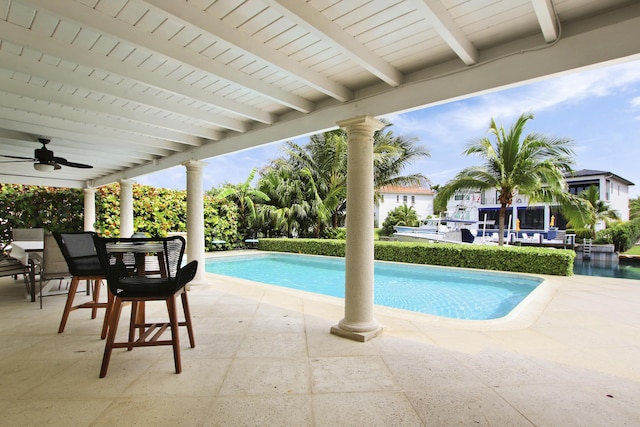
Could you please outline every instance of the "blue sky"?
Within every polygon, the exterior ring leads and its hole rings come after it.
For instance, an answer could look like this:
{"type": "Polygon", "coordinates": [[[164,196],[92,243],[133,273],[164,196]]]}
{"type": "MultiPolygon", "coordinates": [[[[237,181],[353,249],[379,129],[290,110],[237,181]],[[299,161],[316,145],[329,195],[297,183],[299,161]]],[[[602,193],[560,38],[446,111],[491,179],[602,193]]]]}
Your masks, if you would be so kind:
{"type": "MultiPolygon", "coordinates": [[[[442,105],[385,117],[394,124],[394,134],[414,137],[431,153],[431,157],[412,164],[406,172],[421,172],[431,180],[432,184],[444,184],[464,167],[480,164],[480,159],[461,155],[468,142],[486,136],[491,117],[507,129],[521,113],[532,112],[535,118],[528,122],[525,133],[538,132],[550,136],[572,139],[576,153],[574,169],[591,169],[609,171],[635,183],[631,188],[631,197],[640,197],[640,60],[566,75],[442,105]]],[[[237,184],[246,180],[252,168],[265,166],[272,160],[282,155],[281,144],[277,143],[205,160],[209,164],[205,167],[203,182],[205,190],[227,183],[237,184]]],[[[181,166],[137,178],[136,183],[183,190],[186,186],[185,167],[181,166]]],[[[305,143],[309,138],[302,138],[295,142],[305,143]]]]}

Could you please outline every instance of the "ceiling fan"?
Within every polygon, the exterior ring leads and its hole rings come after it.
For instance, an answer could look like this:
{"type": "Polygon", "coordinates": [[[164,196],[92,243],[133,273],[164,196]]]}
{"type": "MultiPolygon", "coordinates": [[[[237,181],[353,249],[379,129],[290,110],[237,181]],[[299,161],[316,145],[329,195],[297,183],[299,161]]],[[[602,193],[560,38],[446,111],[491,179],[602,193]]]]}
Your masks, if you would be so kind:
{"type": "Polygon", "coordinates": [[[54,156],[54,152],[46,148],[46,145],[51,141],[46,138],[39,138],[38,140],[42,145],[42,147],[35,149],[33,158],[27,157],[3,155],[0,155],[2,157],[13,159],[26,162],[33,162],[34,169],[44,172],[50,172],[56,170],[61,169],[61,166],[65,166],[77,168],[91,168],[94,166],[67,161],[65,158],[54,156]]]}

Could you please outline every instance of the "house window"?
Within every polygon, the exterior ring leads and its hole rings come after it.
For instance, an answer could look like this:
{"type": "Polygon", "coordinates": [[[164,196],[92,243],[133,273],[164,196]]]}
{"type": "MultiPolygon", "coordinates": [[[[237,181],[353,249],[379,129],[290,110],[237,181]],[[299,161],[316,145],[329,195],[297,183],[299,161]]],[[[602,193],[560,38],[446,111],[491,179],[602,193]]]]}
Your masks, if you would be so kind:
{"type": "MultiPolygon", "coordinates": [[[[521,230],[536,230],[540,231],[545,230],[545,222],[544,207],[540,206],[535,206],[517,210],[521,230]]],[[[495,230],[499,229],[499,208],[484,208],[478,210],[479,216],[484,222],[485,217],[488,223],[482,227],[489,230],[495,230]]],[[[512,228],[513,224],[509,223],[510,215],[506,215],[504,220],[505,222],[504,226],[505,230],[512,228]]],[[[556,223],[560,217],[556,212],[556,223]]]]}
{"type": "Polygon", "coordinates": [[[412,195],[411,198],[411,204],[414,205],[415,205],[415,196],[412,195]]]}
{"type": "Polygon", "coordinates": [[[405,196],[407,195],[403,196],[403,204],[406,205],[407,203],[407,196],[405,196]]]}
{"type": "Polygon", "coordinates": [[[401,196],[397,195],[396,196],[396,203],[399,203],[400,201],[399,197],[401,196]]]}
{"type": "Polygon", "coordinates": [[[381,203],[384,203],[384,195],[383,193],[380,197],[381,203]]]}
{"type": "MultiPolygon", "coordinates": [[[[599,189],[600,185],[596,182],[583,182],[585,183],[570,184],[569,186],[569,190],[570,194],[577,195],[588,190],[590,186],[595,186],[599,189]]],[[[607,188],[606,186],[605,189],[607,188]]]]}
{"type": "MultiPolygon", "coordinates": [[[[612,196],[614,192],[614,187],[613,182],[610,182],[610,195],[612,196]]],[[[609,196],[607,199],[608,200],[610,200],[609,196]]]]}

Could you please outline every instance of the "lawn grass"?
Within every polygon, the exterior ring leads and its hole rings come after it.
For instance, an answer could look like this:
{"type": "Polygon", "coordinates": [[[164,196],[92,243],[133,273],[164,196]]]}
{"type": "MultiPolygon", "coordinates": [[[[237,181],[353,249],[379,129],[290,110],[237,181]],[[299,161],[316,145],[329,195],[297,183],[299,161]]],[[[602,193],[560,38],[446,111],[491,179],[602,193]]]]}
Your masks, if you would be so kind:
{"type": "Polygon", "coordinates": [[[637,245],[632,247],[627,251],[623,253],[631,255],[640,255],[640,245],[637,245]]]}

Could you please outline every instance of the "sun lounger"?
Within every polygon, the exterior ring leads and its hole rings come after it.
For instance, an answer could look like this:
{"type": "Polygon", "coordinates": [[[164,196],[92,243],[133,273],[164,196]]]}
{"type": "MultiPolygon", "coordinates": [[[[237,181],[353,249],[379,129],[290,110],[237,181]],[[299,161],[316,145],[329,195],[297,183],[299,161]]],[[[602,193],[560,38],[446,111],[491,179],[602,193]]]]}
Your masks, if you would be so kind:
{"type": "Polygon", "coordinates": [[[250,249],[257,249],[259,240],[257,239],[247,239],[244,241],[247,248],[250,249]]]}
{"type": "Polygon", "coordinates": [[[223,240],[214,240],[211,242],[214,247],[219,250],[224,249],[224,246],[227,242],[223,240]]]}

